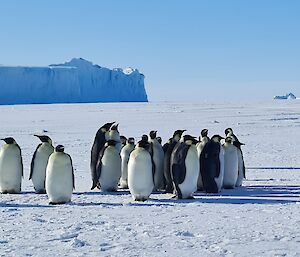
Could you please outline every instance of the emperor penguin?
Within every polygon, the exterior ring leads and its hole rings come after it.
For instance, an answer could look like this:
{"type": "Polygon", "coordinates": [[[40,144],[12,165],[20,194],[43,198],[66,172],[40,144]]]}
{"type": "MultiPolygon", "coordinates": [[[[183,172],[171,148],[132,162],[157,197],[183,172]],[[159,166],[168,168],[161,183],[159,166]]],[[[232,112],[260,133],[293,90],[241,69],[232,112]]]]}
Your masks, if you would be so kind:
{"type": "Polygon", "coordinates": [[[120,184],[120,188],[128,188],[128,165],[129,157],[132,151],[134,150],[135,146],[135,141],[133,137],[131,137],[127,139],[127,141],[126,145],[122,148],[120,156],[121,156],[121,175],[120,184]]]}
{"type": "Polygon", "coordinates": [[[32,178],[33,185],[36,193],[41,194],[45,194],[46,192],[45,188],[46,170],[47,165],[49,157],[54,151],[54,148],[52,144],[52,140],[48,136],[44,135],[33,135],[39,138],[42,143],[39,144],[36,149],[33,155],[31,162],[31,167],[29,179],[30,181],[32,178]]]}
{"type": "Polygon", "coordinates": [[[227,137],[231,137],[232,138],[232,142],[237,141],[239,141],[235,134],[233,133],[233,129],[231,128],[226,128],[225,131],[225,136],[227,137]]]}
{"type": "Polygon", "coordinates": [[[172,138],[168,139],[168,140],[165,144],[164,143],[162,147],[164,152],[165,154],[167,150],[172,142],[172,138]]]}
{"type": "Polygon", "coordinates": [[[202,178],[204,192],[205,191],[208,193],[217,193],[221,191],[223,185],[224,173],[224,152],[223,148],[221,144],[221,139],[225,139],[219,135],[214,135],[205,145],[200,155],[200,170],[202,178]]]}
{"type": "Polygon", "coordinates": [[[197,182],[199,174],[199,160],[196,147],[197,140],[193,137],[189,135],[184,135],[183,138],[179,144],[174,150],[172,154],[171,169],[171,174],[176,195],[178,199],[193,199],[193,194],[197,189],[197,182]]]}
{"type": "Polygon", "coordinates": [[[101,150],[104,146],[107,140],[108,135],[108,131],[110,128],[115,122],[105,123],[102,127],[101,126],[98,130],[95,137],[93,145],[91,151],[91,160],[90,165],[92,180],[92,185],[91,190],[98,186],[98,181],[96,171],[96,167],[98,159],[99,154],[101,150]]]}
{"type": "Polygon", "coordinates": [[[149,135],[150,137],[149,141],[150,145],[151,152],[154,164],[154,191],[165,188],[164,187],[164,170],[163,172],[164,164],[164,153],[161,144],[158,142],[156,137],[157,131],[151,131],[149,135]]]}
{"type": "Polygon", "coordinates": [[[166,147],[164,158],[164,176],[166,181],[166,185],[165,192],[168,193],[173,193],[173,184],[170,170],[171,160],[171,156],[174,149],[174,148],[179,141],[182,135],[186,130],[176,130],[173,134],[172,138],[169,139],[169,143],[168,147],[166,147]]]}
{"type": "Polygon", "coordinates": [[[133,151],[131,152],[128,163],[128,185],[130,192],[132,196],[135,201],[144,201],[148,199],[154,188],[154,172],[152,159],[151,155],[149,151],[150,145],[148,141],[142,140],[138,142],[138,143],[133,151]]]}
{"type": "Polygon", "coordinates": [[[120,135],[120,140],[122,145],[122,149],[126,144],[127,142],[127,138],[123,135],[120,135]]]}
{"type": "Polygon", "coordinates": [[[23,165],[21,151],[20,147],[12,137],[9,137],[2,139],[6,144],[3,145],[0,151],[0,193],[21,193],[21,183],[23,175],[23,165]]]}
{"type": "Polygon", "coordinates": [[[228,136],[230,137],[226,137],[225,142],[223,146],[224,150],[224,176],[223,187],[226,189],[233,189],[235,186],[237,181],[238,175],[238,148],[232,144],[232,137],[228,136]]]}
{"type": "Polygon", "coordinates": [[[46,192],[48,196],[49,200],[49,204],[63,204],[71,201],[71,198],[74,187],[75,189],[74,172],[71,156],[68,154],[64,153],[64,145],[57,145],[55,150],[50,156],[48,162],[46,170],[46,192]]]}
{"type": "Polygon", "coordinates": [[[118,128],[119,124],[113,124],[110,128],[108,132],[108,140],[114,140],[116,143],[116,147],[119,151],[119,153],[120,153],[122,146],[119,130],[118,132],[118,128]]]}
{"type": "Polygon", "coordinates": [[[241,148],[242,145],[246,145],[237,140],[233,142],[233,145],[237,147],[238,151],[238,176],[237,181],[235,186],[238,187],[242,186],[243,179],[245,179],[246,178],[245,167],[243,155],[241,148]]]}
{"type": "Polygon", "coordinates": [[[117,191],[118,185],[121,175],[121,159],[120,155],[119,150],[116,146],[121,142],[118,142],[114,140],[108,140],[105,145],[100,152],[96,168],[97,176],[99,184],[101,191],[105,192],[106,191],[117,191]]]}
{"type": "Polygon", "coordinates": [[[162,145],[162,138],[160,136],[156,138],[160,145],[162,145]]]}
{"type": "MultiPolygon", "coordinates": [[[[208,133],[208,129],[203,129],[201,132],[199,139],[199,143],[197,143],[196,148],[197,146],[197,151],[199,160],[200,162],[200,156],[203,149],[206,144],[209,140],[208,133]]],[[[201,172],[200,170],[197,185],[197,189],[199,190],[203,190],[203,184],[202,179],[201,172]]]]}

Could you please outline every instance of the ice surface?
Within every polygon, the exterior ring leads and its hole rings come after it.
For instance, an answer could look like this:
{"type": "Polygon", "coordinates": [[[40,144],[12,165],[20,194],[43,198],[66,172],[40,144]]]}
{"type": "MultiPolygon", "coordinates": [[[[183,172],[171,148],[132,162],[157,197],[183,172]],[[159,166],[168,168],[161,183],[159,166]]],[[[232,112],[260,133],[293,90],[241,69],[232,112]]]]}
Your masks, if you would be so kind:
{"type": "Polygon", "coordinates": [[[114,69],[112,70],[95,65],[81,58],[77,58],[65,63],[46,67],[14,67],[0,66],[0,85],[1,89],[0,98],[0,104],[19,104],[42,103],[69,103],[92,102],[143,102],[147,101],[147,96],[144,85],[144,75],[137,70],[131,68],[123,69],[114,69]]]}
{"type": "Polygon", "coordinates": [[[14,106],[0,106],[0,137],[13,136],[22,148],[24,161],[23,195],[0,195],[0,253],[4,256],[205,256],[300,256],[300,161],[299,156],[300,134],[300,101],[273,101],[269,103],[233,104],[189,104],[167,103],[124,103],[14,106]],[[105,193],[89,190],[91,183],[89,167],[90,151],[97,128],[108,121],[121,122],[119,127],[121,134],[139,139],[141,135],[155,129],[165,142],[170,137],[175,129],[187,129],[187,133],[198,136],[202,128],[208,128],[210,136],[214,134],[223,134],[226,127],[232,127],[241,141],[246,144],[243,148],[245,161],[247,169],[247,180],[244,187],[234,190],[224,190],[219,194],[196,193],[195,200],[171,200],[171,194],[152,194],[147,202],[139,203],[133,202],[127,189],[114,193],[105,193]],[[65,145],[65,151],[71,154],[75,170],[76,189],[72,197],[72,203],[61,206],[49,206],[46,196],[34,194],[32,185],[28,178],[31,157],[39,140],[32,135],[43,131],[47,130],[54,143],[65,145]]]}

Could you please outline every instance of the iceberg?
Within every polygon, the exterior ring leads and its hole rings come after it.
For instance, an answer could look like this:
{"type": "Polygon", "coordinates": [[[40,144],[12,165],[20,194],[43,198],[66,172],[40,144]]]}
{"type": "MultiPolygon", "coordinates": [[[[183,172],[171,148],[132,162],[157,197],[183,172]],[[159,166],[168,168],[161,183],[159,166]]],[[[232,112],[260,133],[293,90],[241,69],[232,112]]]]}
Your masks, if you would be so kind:
{"type": "Polygon", "coordinates": [[[274,96],[274,99],[277,100],[284,100],[293,99],[297,99],[295,95],[292,93],[288,93],[288,94],[280,96],[274,96]]]}
{"type": "Polygon", "coordinates": [[[137,69],[128,68],[124,69],[117,68],[111,70],[92,63],[81,58],[75,58],[70,61],[62,64],[54,64],[43,67],[20,67],[0,66],[0,104],[37,104],[60,103],[83,103],[106,102],[146,102],[148,101],[144,83],[144,75],[140,73],[137,69]]]}

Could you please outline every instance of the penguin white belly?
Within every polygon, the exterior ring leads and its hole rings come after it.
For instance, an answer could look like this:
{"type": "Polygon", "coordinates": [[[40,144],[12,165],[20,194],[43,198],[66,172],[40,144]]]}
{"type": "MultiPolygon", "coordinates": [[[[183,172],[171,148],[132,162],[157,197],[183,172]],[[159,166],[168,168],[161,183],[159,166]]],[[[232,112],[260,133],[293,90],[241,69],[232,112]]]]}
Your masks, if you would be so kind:
{"type": "Polygon", "coordinates": [[[102,191],[116,191],[118,186],[119,181],[121,176],[121,158],[118,151],[119,150],[114,147],[110,146],[108,146],[105,151],[103,156],[101,160],[102,161],[101,172],[99,180],[100,186],[102,191]]]}
{"type": "Polygon", "coordinates": [[[72,166],[68,155],[61,153],[54,153],[50,155],[46,170],[46,192],[48,196],[50,203],[61,203],[70,202],[73,190],[73,185],[72,166]]]}
{"type": "Polygon", "coordinates": [[[127,188],[128,186],[128,164],[130,153],[133,151],[134,147],[135,146],[131,146],[131,147],[126,145],[126,146],[123,147],[121,151],[121,172],[120,187],[123,188],[127,188]]]}
{"type": "Polygon", "coordinates": [[[15,145],[4,145],[0,152],[0,192],[3,193],[18,193],[21,191],[22,169],[22,165],[20,153],[19,148],[15,145]]]}
{"type": "Polygon", "coordinates": [[[136,149],[131,153],[128,164],[128,186],[131,194],[134,200],[144,200],[148,199],[153,190],[154,186],[153,182],[152,165],[151,157],[148,151],[144,150],[140,150],[136,149]]]}
{"type": "Polygon", "coordinates": [[[154,190],[160,189],[163,187],[164,175],[164,153],[162,148],[160,144],[158,143],[154,143],[153,146],[153,159],[155,166],[155,170],[154,181],[155,185],[154,186],[154,190]]]}
{"type": "MultiPolygon", "coordinates": [[[[199,161],[200,161],[200,156],[203,149],[206,143],[207,142],[200,142],[196,145],[197,151],[197,153],[199,161]]],[[[203,188],[203,183],[200,169],[199,167],[199,174],[197,184],[197,188],[198,190],[202,190],[203,188]]],[[[198,166],[200,167],[200,165],[198,166]]]]}
{"type": "Polygon", "coordinates": [[[223,184],[224,188],[234,188],[238,177],[238,158],[237,149],[235,146],[231,145],[230,146],[225,148],[224,151],[224,179],[223,184]]]}
{"type": "Polygon", "coordinates": [[[41,192],[45,191],[45,187],[46,169],[49,157],[53,152],[53,147],[45,146],[41,145],[43,146],[40,146],[36,153],[34,162],[34,166],[32,174],[32,181],[36,192],[41,192]]]}
{"type": "Polygon", "coordinates": [[[220,170],[219,177],[216,177],[215,180],[216,184],[218,188],[219,193],[220,192],[223,186],[224,178],[224,149],[222,145],[220,143],[220,151],[219,156],[220,166],[220,170]]]}
{"type": "Polygon", "coordinates": [[[236,188],[237,187],[243,186],[242,185],[244,177],[244,164],[242,155],[241,150],[238,149],[237,154],[238,152],[238,176],[236,184],[236,188]]]}
{"type": "Polygon", "coordinates": [[[197,151],[195,146],[191,145],[187,153],[185,161],[186,173],[185,179],[184,179],[183,183],[179,184],[178,186],[181,192],[183,200],[185,198],[191,197],[193,193],[197,190],[197,184],[199,173],[200,167],[197,151]]]}

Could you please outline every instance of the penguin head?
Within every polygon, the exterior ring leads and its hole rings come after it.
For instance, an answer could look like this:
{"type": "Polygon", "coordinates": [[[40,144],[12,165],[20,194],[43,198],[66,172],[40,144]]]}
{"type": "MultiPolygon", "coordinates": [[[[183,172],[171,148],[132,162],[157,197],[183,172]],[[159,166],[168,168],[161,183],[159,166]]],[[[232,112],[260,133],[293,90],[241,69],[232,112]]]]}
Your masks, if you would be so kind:
{"type": "Polygon", "coordinates": [[[151,131],[149,135],[151,139],[155,139],[157,134],[157,131],[151,131]]]}
{"type": "Polygon", "coordinates": [[[116,146],[116,145],[118,142],[114,140],[108,140],[105,145],[108,146],[116,146]]]}
{"type": "Polygon", "coordinates": [[[184,143],[186,143],[188,145],[196,144],[198,142],[195,137],[194,137],[190,135],[184,135],[183,138],[184,143]]]}
{"type": "Polygon", "coordinates": [[[132,137],[130,137],[127,139],[127,143],[130,144],[134,145],[135,141],[136,140],[132,137]]]}
{"type": "Polygon", "coordinates": [[[16,144],[16,140],[15,142],[14,138],[10,137],[5,138],[1,139],[2,140],[7,144],[16,144]]]}
{"type": "Polygon", "coordinates": [[[64,146],[62,145],[57,145],[55,149],[55,152],[64,152],[64,146]]]}
{"type": "Polygon", "coordinates": [[[39,138],[41,142],[46,143],[46,142],[52,144],[52,142],[51,138],[46,135],[35,135],[37,134],[33,135],[39,138]]]}
{"type": "Polygon", "coordinates": [[[202,129],[201,133],[201,137],[207,137],[208,135],[208,129],[202,129]]]}
{"type": "Polygon", "coordinates": [[[179,141],[182,135],[186,130],[176,130],[173,134],[173,138],[178,141],[179,141]]]}
{"type": "Polygon", "coordinates": [[[158,137],[156,138],[160,145],[161,143],[162,145],[162,138],[160,137],[158,137]]]}
{"type": "Polygon", "coordinates": [[[225,135],[228,136],[228,135],[233,133],[233,132],[232,128],[226,128],[225,131],[225,135]]]}
{"type": "Polygon", "coordinates": [[[105,132],[109,130],[110,128],[115,122],[112,122],[104,124],[101,128],[102,132],[105,132]]]}
{"type": "Polygon", "coordinates": [[[232,143],[232,138],[233,137],[229,136],[225,138],[225,143],[233,144],[232,143]]]}
{"type": "Polygon", "coordinates": [[[119,124],[115,124],[111,126],[110,129],[110,130],[119,132],[118,129],[119,124]]]}
{"type": "Polygon", "coordinates": [[[141,141],[144,141],[148,142],[148,137],[145,133],[144,135],[142,135],[141,141]]]}
{"type": "Polygon", "coordinates": [[[144,150],[149,150],[150,146],[150,143],[148,141],[140,140],[137,145],[137,146],[146,149],[144,150]]]}
{"type": "Polygon", "coordinates": [[[125,145],[127,141],[127,138],[125,136],[121,135],[120,138],[122,145],[125,145]]]}
{"type": "Polygon", "coordinates": [[[218,135],[214,135],[211,139],[215,142],[219,142],[219,144],[221,140],[224,139],[222,136],[218,135]]]}

